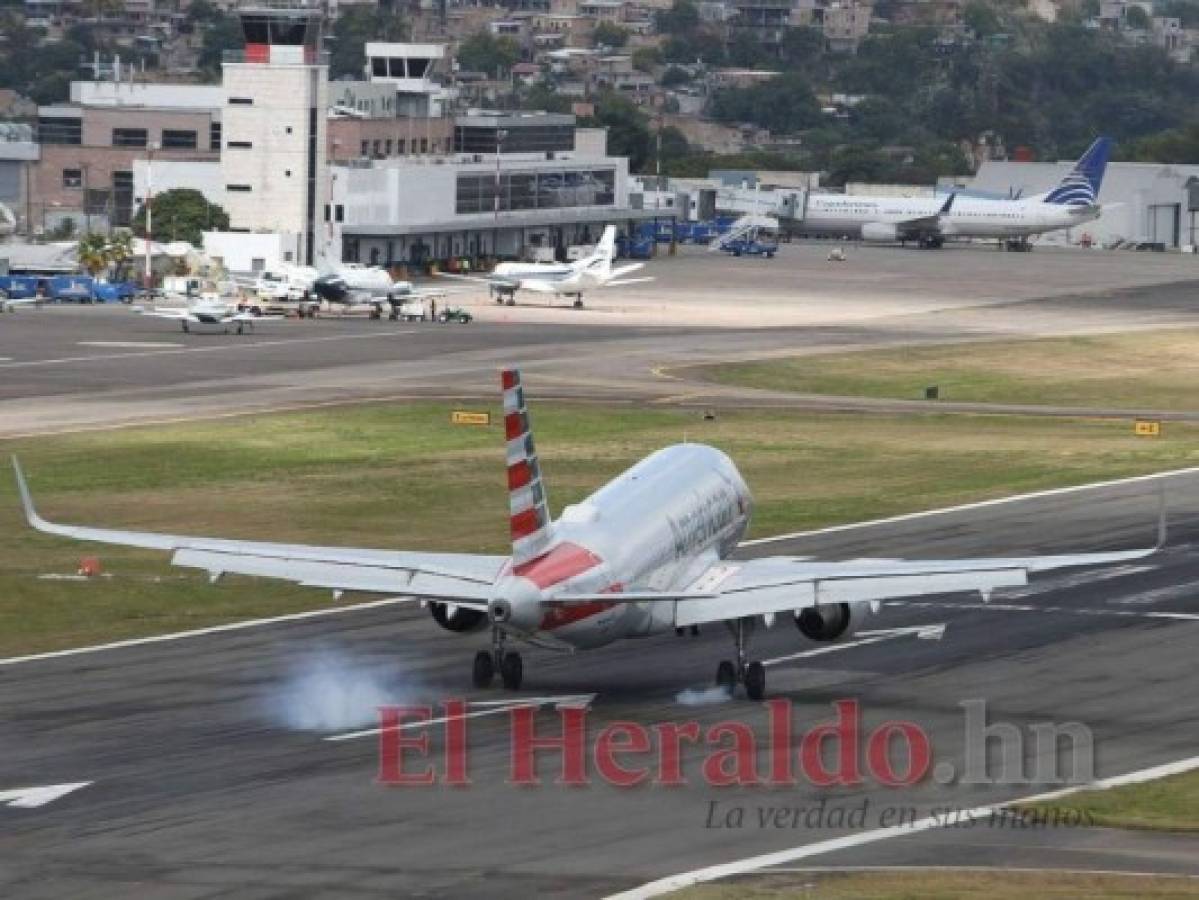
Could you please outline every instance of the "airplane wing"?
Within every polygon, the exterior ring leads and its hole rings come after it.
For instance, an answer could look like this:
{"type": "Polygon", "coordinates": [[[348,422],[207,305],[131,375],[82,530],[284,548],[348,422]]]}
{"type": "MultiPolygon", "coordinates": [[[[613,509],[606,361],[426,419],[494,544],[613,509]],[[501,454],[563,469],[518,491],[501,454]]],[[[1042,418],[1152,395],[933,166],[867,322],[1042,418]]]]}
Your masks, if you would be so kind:
{"type": "Polygon", "coordinates": [[[134,306],[131,311],[136,314],[148,317],[161,318],[177,321],[183,321],[198,322],[198,319],[185,309],[166,308],[158,309],[149,309],[134,306]]]}
{"type": "Polygon", "coordinates": [[[942,218],[948,215],[956,198],[957,193],[951,193],[938,212],[932,215],[905,220],[895,223],[899,235],[909,237],[930,234],[942,234],[942,218]]]}
{"type": "Polygon", "coordinates": [[[905,560],[863,559],[840,562],[819,562],[799,557],[768,557],[744,561],[722,561],[702,573],[687,590],[676,592],[652,591],[560,596],[554,599],[557,604],[675,602],[675,625],[680,627],[741,618],[793,612],[818,605],[899,600],[954,592],[980,592],[986,598],[995,588],[1026,585],[1030,574],[1064,568],[1106,565],[1142,559],[1158,551],[1164,543],[1164,520],[1159,526],[1159,541],[1156,547],[1126,551],[1057,555],[941,560],[905,560]]]}
{"type": "Polygon", "coordinates": [[[637,262],[614,268],[609,274],[609,278],[618,279],[644,268],[645,263],[637,262]]]}
{"type": "Polygon", "coordinates": [[[446,600],[462,605],[485,608],[492,586],[509,557],[467,554],[394,551],[218,539],[61,524],[46,521],[36,511],[20,465],[15,456],[12,461],[26,519],[38,531],[79,540],[172,552],[173,565],[206,570],[213,579],[229,573],[280,579],[307,587],[446,600]]]}
{"type": "Polygon", "coordinates": [[[455,273],[438,272],[435,277],[486,284],[500,287],[518,289],[524,287],[528,287],[528,283],[519,280],[490,275],[470,275],[455,273]]]}
{"type": "Polygon", "coordinates": [[[635,284],[651,282],[656,279],[651,276],[646,277],[622,279],[611,280],[603,283],[602,287],[625,286],[635,284]]]}

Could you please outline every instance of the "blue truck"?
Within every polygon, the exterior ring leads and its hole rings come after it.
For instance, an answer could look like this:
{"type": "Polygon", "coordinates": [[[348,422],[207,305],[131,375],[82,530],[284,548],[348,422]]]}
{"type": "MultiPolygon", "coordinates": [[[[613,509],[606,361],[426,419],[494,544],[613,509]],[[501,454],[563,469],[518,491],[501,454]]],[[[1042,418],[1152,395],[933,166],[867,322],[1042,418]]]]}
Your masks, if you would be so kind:
{"type": "Polygon", "coordinates": [[[773,258],[778,249],[778,243],[769,243],[753,238],[737,238],[724,242],[719,249],[736,257],[745,256],[763,256],[767,258],[773,258]]]}

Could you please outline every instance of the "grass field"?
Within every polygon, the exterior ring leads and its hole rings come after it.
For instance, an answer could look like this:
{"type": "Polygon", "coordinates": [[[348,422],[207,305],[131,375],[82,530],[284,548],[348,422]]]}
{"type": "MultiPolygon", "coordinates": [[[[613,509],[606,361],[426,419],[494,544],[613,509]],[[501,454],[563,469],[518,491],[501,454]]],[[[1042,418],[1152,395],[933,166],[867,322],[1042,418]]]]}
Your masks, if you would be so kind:
{"type": "MultiPolygon", "coordinates": [[[[51,519],[193,534],[396,548],[502,552],[507,549],[501,429],[450,426],[448,405],[421,403],[408,405],[368,405],[12,441],[0,449],[19,453],[41,512],[51,519]]],[[[539,405],[532,410],[552,508],[558,512],[649,451],[687,437],[721,446],[738,462],[757,498],[753,536],[847,522],[1031,490],[1191,465],[1199,458],[1199,426],[1175,425],[1163,441],[1137,440],[1121,422],[1007,417],[946,416],[902,417],[735,411],[706,423],[694,412],[623,407],[539,405]]],[[[0,656],[182,629],[327,605],[328,594],[267,581],[232,578],[211,587],[201,573],[169,567],[166,554],[79,544],[31,532],[23,523],[11,476],[0,473],[0,656]],[[45,575],[73,574],[82,555],[98,555],[108,577],[80,581],[46,580],[45,575]]]]}
{"type": "Polygon", "coordinates": [[[1199,331],[1189,329],[1102,336],[976,343],[819,355],[705,367],[691,372],[720,383],[811,394],[921,400],[927,386],[938,385],[942,399],[951,401],[1155,410],[1199,410],[1199,331]]]}
{"type": "Polygon", "coordinates": [[[1108,790],[1089,791],[1070,796],[1061,800],[1029,805],[1024,808],[1043,810],[1069,810],[1083,812],[1097,826],[1168,831],[1199,832],[1199,770],[1141,784],[1125,786],[1108,790]]]}
{"type": "Polygon", "coordinates": [[[792,873],[733,880],[723,884],[698,886],[668,895],[679,900],[783,900],[787,898],[809,900],[1025,900],[1032,898],[1115,900],[1156,900],[1160,898],[1191,898],[1199,896],[1199,879],[1081,874],[1000,870],[992,871],[930,870],[847,873],[792,873]]]}

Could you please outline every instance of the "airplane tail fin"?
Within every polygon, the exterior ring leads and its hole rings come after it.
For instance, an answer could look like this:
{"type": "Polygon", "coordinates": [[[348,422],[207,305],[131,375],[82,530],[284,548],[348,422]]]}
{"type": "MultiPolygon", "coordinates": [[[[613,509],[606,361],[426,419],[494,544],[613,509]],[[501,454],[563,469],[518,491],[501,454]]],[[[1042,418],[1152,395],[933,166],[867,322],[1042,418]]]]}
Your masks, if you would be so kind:
{"type": "Polygon", "coordinates": [[[616,252],[615,246],[616,230],[615,226],[607,226],[591,254],[586,258],[576,263],[576,268],[604,278],[609,275],[616,252]]]}
{"type": "Polygon", "coordinates": [[[1042,196],[1042,202],[1056,205],[1077,206],[1093,206],[1097,204],[1097,199],[1110,155],[1112,142],[1110,138],[1101,136],[1096,139],[1071,170],[1054,189],[1042,196]]]}
{"type": "Polygon", "coordinates": [[[501,374],[505,431],[507,446],[507,477],[510,507],[510,533],[512,545],[512,561],[515,566],[528,561],[544,552],[550,542],[552,525],[538,459],[528,415],[520,373],[515,369],[504,369],[501,374]]]}

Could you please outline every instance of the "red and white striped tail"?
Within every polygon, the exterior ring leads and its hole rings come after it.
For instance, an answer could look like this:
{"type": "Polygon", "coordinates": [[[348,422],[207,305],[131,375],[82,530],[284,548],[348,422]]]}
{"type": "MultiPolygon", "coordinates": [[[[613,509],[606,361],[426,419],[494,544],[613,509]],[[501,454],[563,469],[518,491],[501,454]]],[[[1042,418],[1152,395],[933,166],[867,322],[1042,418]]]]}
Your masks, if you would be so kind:
{"type": "Polygon", "coordinates": [[[538,459],[531,430],[519,370],[505,369],[501,374],[507,455],[507,473],[510,507],[510,526],[513,565],[518,565],[542,554],[548,547],[551,535],[551,523],[538,459]]]}

